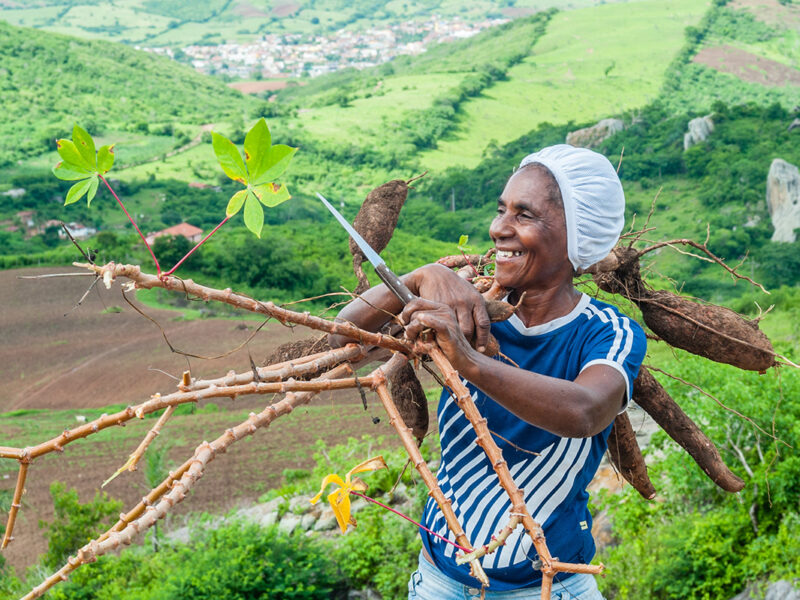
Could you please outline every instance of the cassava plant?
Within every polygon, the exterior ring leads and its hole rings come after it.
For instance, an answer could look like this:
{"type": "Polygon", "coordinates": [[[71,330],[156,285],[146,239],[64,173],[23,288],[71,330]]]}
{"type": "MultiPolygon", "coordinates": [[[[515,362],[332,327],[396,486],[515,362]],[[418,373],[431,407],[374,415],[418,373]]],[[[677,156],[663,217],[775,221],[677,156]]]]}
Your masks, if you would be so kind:
{"type": "Polygon", "coordinates": [[[65,205],[71,204],[86,196],[88,207],[95,197],[101,181],[113,196],[138,234],[153,260],[158,276],[171,276],[193,253],[209,239],[232,217],[244,208],[243,215],[245,226],[259,238],[263,227],[264,219],[262,204],[270,209],[292,198],[285,184],[274,183],[287,169],[297,149],[283,144],[272,144],[271,134],[265,120],[261,117],[246,134],[244,142],[244,159],[234,144],[220,133],[212,132],[212,147],[221,168],[229,178],[245,186],[231,197],[226,207],[225,216],[217,226],[181,258],[168,271],[163,271],[147,239],[116,193],[106,177],[114,163],[114,145],[105,145],[97,149],[94,140],[88,132],[76,124],[73,129],[72,140],[62,139],[57,140],[57,149],[62,160],[53,168],[54,175],[60,179],[75,182],[66,194],[65,205]]]}

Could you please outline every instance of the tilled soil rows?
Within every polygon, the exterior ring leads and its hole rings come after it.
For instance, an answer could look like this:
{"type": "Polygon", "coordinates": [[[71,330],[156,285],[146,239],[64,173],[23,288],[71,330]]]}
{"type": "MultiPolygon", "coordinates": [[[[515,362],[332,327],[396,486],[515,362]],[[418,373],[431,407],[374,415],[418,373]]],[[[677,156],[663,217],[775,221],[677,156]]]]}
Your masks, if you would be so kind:
{"type": "MultiPolygon", "coordinates": [[[[121,297],[118,284],[108,291],[99,284],[79,308],[71,310],[91,282],[91,277],[64,277],[24,281],[17,276],[76,271],[68,268],[5,270],[0,277],[0,413],[24,409],[50,409],[58,414],[35,412],[0,420],[0,444],[18,447],[46,440],[77,424],[75,409],[97,408],[115,404],[137,404],[157,393],[175,392],[175,381],[155,368],[178,377],[190,364],[194,377],[217,377],[230,370],[245,371],[251,367],[247,348],[216,360],[200,360],[171,353],[157,327],[130,308],[121,297]],[[109,306],[121,306],[122,312],[103,312],[109,306]]],[[[283,469],[312,467],[315,441],[322,439],[330,446],[364,434],[386,435],[386,445],[399,445],[375,395],[368,392],[369,408],[365,411],[357,390],[321,394],[304,407],[240,442],[211,463],[204,478],[186,500],[171,512],[176,527],[188,512],[223,512],[237,506],[251,504],[268,490],[281,485],[283,469]],[[383,417],[374,425],[372,416],[383,417]]],[[[14,532],[15,540],[2,554],[15,568],[31,565],[47,546],[37,521],[53,519],[49,485],[56,479],[78,489],[81,501],[91,500],[103,481],[123,463],[156,420],[132,421],[124,428],[113,428],[67,446],[63,454],[51,454],[36,460],[30,467],[23,504],[14,532]]],[[[158,441],[170,444],[169,459],[177,465],[186,460],[203,440],[212,440],[272,402],[272,396],[248,396],[236,400],[216,399],[217,411],[173,416],[166,424],[158,441]]],[[[199,355],[219,355],[235,348],[251,337],[259,321],[215,320],[176,321],[177,312],[140,307],[159,322],[176,348],[199,355]]],[[[248,344],[250,354],[258,365],[282,343],[310,336],[309,330],[268,323],[248,344]]],[[[127,511],[148,491],[143,482],[144,459],[139,472],[122,474],[107,486],[108,494],[123,501],[127,511]]],[[[13,490],[18,463],[8,459],[0,461],[0,490],[13,490]]]]}

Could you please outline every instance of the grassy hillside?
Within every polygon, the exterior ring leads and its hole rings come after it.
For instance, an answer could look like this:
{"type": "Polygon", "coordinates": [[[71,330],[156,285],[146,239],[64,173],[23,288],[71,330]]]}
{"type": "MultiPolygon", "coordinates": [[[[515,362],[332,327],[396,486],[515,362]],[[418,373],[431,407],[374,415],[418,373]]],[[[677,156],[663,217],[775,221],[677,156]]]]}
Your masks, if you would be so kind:
{"type": "Polygon", "coordinates": [[[687,30],[687,44],[668,71],[662,95],[663,103],[675,111],[707,111],[716,100],[730,104],[752,102],[762,105],[778,102],[787,108],[795,107],[800,101],[800,41],[795,24],[800,23],[800,8],[790,3],[776,2],[752,3],[740,1],[714,4],[698,26],[687,30]]]}
{"type": "MultiPolygon", "coordinates": [[[[714,109],[720,126],[710,143],[684,154],[682,140],[688,119],[712,106],[693,106],[681,93],[697,67],[729,79],[746,93],[748,86],[769,89],[692,62],[699,51],[724,39],[733,44],[767,47],[792,35],[737,8],[704,5],[684,0],[664,4],[649,0],[528,16],[460,43],[362,72],[349,71],[311,81],[308,86],[282,91],[277,102],[259,103],[230,96],[234,114],[221,114],[215,127],[236,137],[259,112],[267,113],[274,140],[301,147],[286,180],[296,198],[268,215],[270,238],[300,239],[297,227],[313,230],[326,221],[313,198],[317,190],[344,204],[350,218],[369,189],[394,177],[407,179],[428,169],[428,175],[415,185],[400,222],[401,231],[414,233],[403,244],[404,249],[430,246],[420,261],[433,256],[432,237],[451,249],[460,234],[469,234],[475,246],[487,246],[486,229],[493,213],[493,204],[512,165],[532,149],[564,140],[566,132],[605,116],[621,116],[629,128],[600,148],[615,162],[625,146],[622,174],[628,191],[630,212],[645,213],[660,186],[664,186],[654,218],[661,239],[689,235],[702,239],[707,221],[712,224],[712,246],[728,259],[740,258],[748,248],[756,258],[753,269],[771,275],[780,258],[767,243],[771,231],[763,199],[763,183],[770,160],[777,155],[793,161],[795,139],[785,131],[792,114],[782,107],[748,113],[720,105],[714,109]],[[458,211],[448,211],[453,198],[458,211]]],[[[220,182],[221,174],[209,144],[203,142],[164,160],[116,169],[120,189],[149,231],[183,219],[208,229],[220,220],[231,185],[218,192],[193,190],[186,185],[192,181],[220,182]]],[[[67,189],[44,172],[56,159],[53,152],[7,171],[13,184],[26,187],[39,177],[46,181],[23,200],[51,218],[90,219],[101,228],[119,231],[124,225],[109,199],[101,197],[91,211],[75,205],[65,210],[51,200],[67,189]]],[[[655,269],[689,284],[694,292],[729,300],[743,291],[681,256],[663,252],[655,269]]],[[[322,275],[312,284],[287,287],[288,295],[316,292],[318,281],[345,281],[347,269],[337,263],[347,259],[331,248],[318,255],[292,242],[300,270],[304,260],[320,266],[322,275]]],[[[165,152],[174,136],[149,137],[160,125],[132,128],[119,141],[120,162],[135,163],[156,147],[165,152]]],[[[6,254],[45,250],[44,242],[6,235],[6,254]]],[[[236,282],[275,293],[282,285],[242,276],[236,282]]],[[[694,85],[691,92],[713,98],[713,86],[694,85]]],[[[186,119],[198,134],[201,121],[186,108],[186,119]]],[[[17,206],[3,199],[0,216],[12,215],[17,206]]],[[[184,78],[167,88],[186,95],[184,78]]],[[[70,41],[70,48],[96,47],[86,42],[70,41]]],[[[151,78],[143,63],[138,74],[140,81],[151,78]]],[[[770,277],[770,285],[780,285],[780,278],[770,277]]],[[[237,218],[227,228],[242,226],[237,218]]],[[[4,264],[28,264],[14,259],[4,264]]]]}
{"type": "Polygon", "coordinates": [[[346,2],[339,0],[251,0],[247,2],[235,2],[231,0],[211,0],[200,3],[183,0],[168,2],[153,0],[41,0],[31,6],[23,2],[9,1],[0,5],[0,18],[16,25],[38,28],[85,38],[94,38],[126,43],[177,47],[197,43],[221,43],[232,40],[245,41],[269,33],[325,33],[343,28],[364,29],[392,22],[423,19],[436,15],[446,18],[477,20],[490,16],[501,17],[516,17],[552,7],[571,9],[603,3],[599,0],[478,0],[467,3],[450,0],[419,1],[377,0],[346,2]]]}
{"type": "Polygon", "coordinates": [[[74,122],[79,122],[94,134],[119,130],[175,136],[175,145],[188,142],[199,124],[208,123],[250,110],[258,102],[226,86],[217,80],[199,75],[191,69],[166,59],[108,42],[88,41],[11,26],[0,21],[0,102],[4,110],[0,131],[3,141],[0,159],[0,167],[26,156],[37,155],[53,148],[53,141],[70,131],[74,122]]]}
{"type": "Polygon", "coordinates": [[[650,0],[631,4],[619,4],[559,13],[554,16],[545,34],[534,47],[530,56],[509,71],[506,80],[497,83],[477,98],[465,104],[456,121],[455,133],[439,142],[437,149],[426,153],[421,159],[428,167],[438,169],[456,165],[476,165],[489,142],[504,144],[542,123],[584,122],[605,117],[647,104],[658,95],[664,71],[683,43],[684,28],[699,21],[708,4],[694,0],[679,0],[667,3],[650,0]]]}

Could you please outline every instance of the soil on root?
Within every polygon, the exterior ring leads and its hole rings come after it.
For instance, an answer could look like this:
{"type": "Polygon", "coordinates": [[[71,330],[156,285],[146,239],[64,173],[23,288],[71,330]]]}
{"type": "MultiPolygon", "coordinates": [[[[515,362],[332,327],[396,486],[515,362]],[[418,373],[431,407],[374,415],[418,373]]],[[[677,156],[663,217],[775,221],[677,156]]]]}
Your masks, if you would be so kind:
{"type": "Polygon", "coordinates": [[[428,404],[424,391],[411,363],[407,363],[394,374],[390,381],[390,387],[391,395],[406,426],[410,429],[420,445],[428,431],[429,421],[428,404]]]}
{"type": "Polygon", "coordinates": [[[611,461],[619,473],[646,499],[650,500],[655,497],[656,491],[648,475],[646,465],[634,431],[627,413],[622,413],[615,418],[614,424],[608,439],[608,454],[611,461]]]}
{"type": "Polygon", "coordinates": [[[638,301],[645,323],[654,333],[671,345],[715,361],[736,366],[742,369],[762,372],[775,364],[775,358],[771,343],[764,333],[759,330],[757,324],[746,320],[732,310],[720,306],[699,304],[666,291],[657,291],[638,301]]]}
{"type": "Polygon", "coordinates": [[[619,255],[619,264],[615,270],[594,274],[594,282],[604,291],[624,296],[638,305],[646,325],[664,341],[673,346],[721,363],[730,364],[745,370],[764,371],[775,364],[775,353],[769,340],[754,321],[748,321],[733,311],[724,307],[701,304],[665,290],[650,291],[642,280],[636,251],[632,249],[617,248],[614,253],[619,255]]]}
{"type": "MultiPolygon", "coordinates": [[[[388,244],[396,227],[400,211],[406,200],[408,191],[408,183],[403,180],[392,180],[372,190],[367,196],[353,222],[353,226],[364,239],[379,254],[388,244]]],[[[366,258],[354,241],[350,239],[350,251],[353,256],[354,271],[359,280],[359,284],[355,292],[361,294],[370,286],[364,274],[361,265],[366,258]]]]}

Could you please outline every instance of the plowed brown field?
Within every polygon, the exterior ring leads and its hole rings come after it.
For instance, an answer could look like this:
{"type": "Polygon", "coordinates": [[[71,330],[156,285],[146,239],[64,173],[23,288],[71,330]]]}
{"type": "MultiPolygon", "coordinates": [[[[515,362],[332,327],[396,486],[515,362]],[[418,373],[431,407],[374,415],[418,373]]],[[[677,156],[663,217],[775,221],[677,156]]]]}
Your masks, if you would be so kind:
{"type": "MultiPolygon", "coordinates": [[[[187,366],[187,358],[170,353],[157,327],[136,313],[121,299],[119,285],[91,293],[81,307],[71,310],[91,281],[90,276],[27,280],[17,276],[70,271],[75,269],[27,269],[0,272],[0,414],[19,409],[50,409],[44,412],[0,419],[0,445],[19,447],[56,436],[66,427],[76,426],[74,409],[141,402],[155,392],[168,393],[175,390],[175,382],[155,368],[178,376],[187,366]],[[123,306],[121,313],[103,314],[106,306],[123,306]]],[[[365,412],[357,393],[342,392],[318,396],[313,402],[238,443],[213,462],[193,493],[172,512],[177,516],[196,511],[219,512],[251,503],[267,490],[280,485],[284,468],[311,467],[314,442],[320,438],[332,445],[363,434],[387,435],[387,445],[398,445],[386,418],[374,426],[371,415],[383,416],[376,397],[370,393],[370,410],[365,412]]],[[[44,456],[31,465],[14,542],[2,553],[9,563],[20,568],[33,563],[47,547],[37,522],[53,519],[49,485],[55,479],[77,488],[82,502],[91,499],[102,482],[124,462],[155,420],[135,421],[123,429],[114,428],[68,445],[64,453],[44,456]]],[[[170,443],[169,458],[180,465],[203,440],[211,440],[271,402],[271,397],[251,396],[232,401],[218,400],[219,412],[173,416],[158,439],[170,443]]],[[[215,355],[233,349],[249,337],[259,322],[230,320],[175,321],[178,312],[144,309],[162,324],[174,346],[194,354],[215,355]]],[[[279,343],[307,336],[308,331],[269,323],[248,344],[253,358],[260,363],[279,343]]],[[[246,349],[217,360],[188,359],[194,376],[207,377],[250,368],[246,349]]],[[[110,495],[122,500],[129,509],[146,493],[141,472],[123,474],[106,488],[110,495]]],[[[0,489],[13,489],[17,465],[13,460],[0,460],[0,489]]]]}

